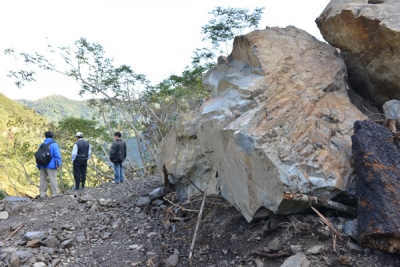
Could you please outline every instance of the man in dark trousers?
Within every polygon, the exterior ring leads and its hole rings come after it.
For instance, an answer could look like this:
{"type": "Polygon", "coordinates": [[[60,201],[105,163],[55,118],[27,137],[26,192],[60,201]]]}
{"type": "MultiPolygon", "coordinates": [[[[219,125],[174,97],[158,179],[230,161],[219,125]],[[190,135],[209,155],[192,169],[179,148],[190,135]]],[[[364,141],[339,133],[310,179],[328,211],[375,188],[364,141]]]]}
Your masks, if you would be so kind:
{"type": "Polygon", "coordinates": [[[72,154],[73,168],[73,172],[75,181],[75,185],[74,190],[84,189],[85,185],[87,168],[87,163],[90,158],[91,154],[91,147],[88,141],[84,140],[82,132],[77,132],[75,136],[76,138],[76,142],[73,147],[72,154]],[[81,183],[81,188],[79,187],[81,183]]]}
{"type": "Polygon", "coordinates": [[[46,165],[42,165],[36,164],[40,171],[40,188],[39,186],[40,196],[43,198],[47,196],[47,189],[48,187],[47,178],[49,178],[52,197],[55,197],[59,195],[57,179],[57,170],[61,167],[62,163],[62,158],[59,146],[53,139],[53,132],[47,131],[45,134],[45,139],[43,144],[50,144],[49,149],[50,149],[51,161],[46,165]]]}
{"type": "Polygon", "coordinates": [[[126,144],[121,138],[121,132],[115,132],[114,135],[114,140],[115,140],[112,144],[110,154],[110,161],[114,163],[114,181],[111,181],[116,184],[125,182],[124,181],[124,170],[122,164],[123,162],[126,158],[126,144]]]}

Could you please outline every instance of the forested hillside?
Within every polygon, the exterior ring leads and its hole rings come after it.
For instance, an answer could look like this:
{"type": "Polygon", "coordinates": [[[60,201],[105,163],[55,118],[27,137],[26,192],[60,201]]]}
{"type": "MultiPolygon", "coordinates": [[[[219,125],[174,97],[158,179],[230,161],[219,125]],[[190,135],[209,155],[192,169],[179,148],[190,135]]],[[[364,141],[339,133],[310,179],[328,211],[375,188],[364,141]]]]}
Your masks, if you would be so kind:
{"type": "Polygon", "coordinates": [[[35,190],[35,186],[38,179],[30,175],[36,171],[33,155],[43,138],[44,126],[48,122],[45,118],[37,114],[32,110],[23,106],[0,93],[0,170],[0,190],[15,194],[19,194],[23,192],[25,194],[32,194],[35,190]]]}
{"type": "Polygon", "coordinates": [[[70,117],[87,119],[91,119],[94,117],[95,111],[94,109],[88,106],[88,101],[84,100],[81,101],[69,99],[65,97],[58,95],[52,95],[36,100],[29,100],[21,99],[16,101],[24,106],[28,107],[34,110],[45,117],[50,121],[54,121],[57,122],[66,117],[70,117]]]}

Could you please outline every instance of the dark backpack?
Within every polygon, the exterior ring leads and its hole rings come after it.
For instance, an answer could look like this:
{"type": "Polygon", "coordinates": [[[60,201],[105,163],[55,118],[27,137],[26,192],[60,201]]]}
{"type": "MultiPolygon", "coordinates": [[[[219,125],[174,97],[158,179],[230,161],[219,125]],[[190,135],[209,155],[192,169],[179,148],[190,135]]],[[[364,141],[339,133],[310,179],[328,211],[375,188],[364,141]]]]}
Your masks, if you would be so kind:
{"type": "Polygon", "coordinates": [[[50,145],[55,142],[50,142],[46,144],[44,143],[41,144],[37,152],[35,153],[36,163],[39,165],[45,166],[49,164],[52,158],[52,157],[50,154],[50,145]]]}
{"type": "Polygon", "coordinates": [[[122,163],[124,160],[124,156],[122,154],[120,147],[120,145],[124,145],[119,143],[117,145],[117,151],[115,155],[115,162],[120,163],[122,163]]]}

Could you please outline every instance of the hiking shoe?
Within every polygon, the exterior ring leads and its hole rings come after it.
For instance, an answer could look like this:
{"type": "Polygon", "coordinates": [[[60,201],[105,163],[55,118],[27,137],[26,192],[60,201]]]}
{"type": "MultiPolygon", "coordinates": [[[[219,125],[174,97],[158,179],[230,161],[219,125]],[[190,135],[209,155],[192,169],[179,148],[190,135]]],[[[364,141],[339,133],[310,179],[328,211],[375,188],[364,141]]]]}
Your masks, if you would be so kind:
{"type": "Polygon", "coordinates": [[[76,191],[80,189],[75,187],[74,186],[73,191],[76,191]]]}
{"type": "Polygon", "coordinates": [[[119,182],[113,181],[112,182],[112,183],[117,184],[119,184],[119,182]]]}

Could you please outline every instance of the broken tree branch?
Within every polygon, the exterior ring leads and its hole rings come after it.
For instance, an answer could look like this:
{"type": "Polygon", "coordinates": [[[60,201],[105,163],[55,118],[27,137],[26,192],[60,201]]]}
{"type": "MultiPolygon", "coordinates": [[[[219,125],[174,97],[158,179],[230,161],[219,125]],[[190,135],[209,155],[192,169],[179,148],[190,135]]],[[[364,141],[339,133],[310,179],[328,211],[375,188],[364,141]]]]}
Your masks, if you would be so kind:
{"type": "Polygon", "coordinates": [[[199,214],[197,224],[196,222],[196,227],[194,233],[193,239],[191,244],[190,251],[188,259],[190,267],[192,264],[192,260],[193,252],[198,231],[201,220],[201,218],[203,211],[206,199],[207,193],[208,182],[207,180],[207,184],[203,194],[203,198],[199,214]]]}
{"type": "Polygon", "coordinates": [[[339,232],[338,231],[329,220],[324,217],[319,211],[312,206],[311,207],[317,214],[321,219],[333,232],[339,239],[340,240],[342,241],[343,240],[339,232]]]}
{"type": "Polygon", "coordinates": [[[348,213],[354,215],[356,215],[357,211],[356,208],[350,207],[340,203],[329,200],[323,198],[319,198],[302,194],[296,194],[285,192],[284,193],[284,199],[289,200],[297,201],[310,204],[310,206],[313,205],[320,206],[333,209],[341,212],[348,213]]]}

